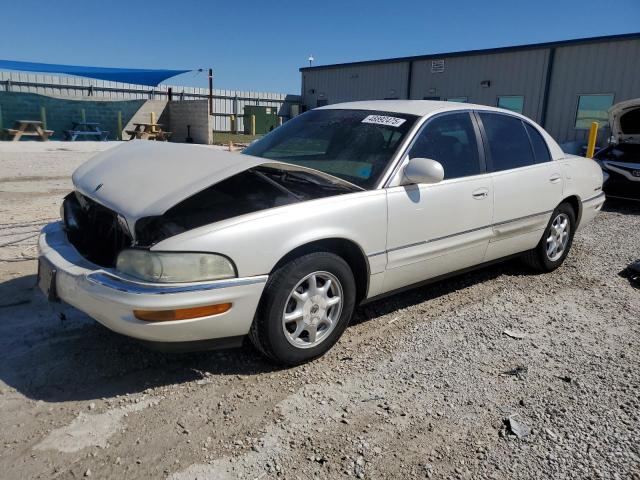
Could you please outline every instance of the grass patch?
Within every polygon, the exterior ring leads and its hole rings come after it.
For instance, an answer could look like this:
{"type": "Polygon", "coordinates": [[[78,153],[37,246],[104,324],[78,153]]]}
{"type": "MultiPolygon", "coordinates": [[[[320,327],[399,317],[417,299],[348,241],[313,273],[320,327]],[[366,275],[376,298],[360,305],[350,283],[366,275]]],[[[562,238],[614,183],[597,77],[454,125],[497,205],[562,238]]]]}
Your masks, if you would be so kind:
{"type": "Polygon", "coordinates": [[[213,143],[218,144],[227,145],[230,141],[233,143],[239,143],[248,144],[254,140],[262,137],[262,135],[250,135],[239,133],[238,134],[227,132],[213,132],[213,143]]]}

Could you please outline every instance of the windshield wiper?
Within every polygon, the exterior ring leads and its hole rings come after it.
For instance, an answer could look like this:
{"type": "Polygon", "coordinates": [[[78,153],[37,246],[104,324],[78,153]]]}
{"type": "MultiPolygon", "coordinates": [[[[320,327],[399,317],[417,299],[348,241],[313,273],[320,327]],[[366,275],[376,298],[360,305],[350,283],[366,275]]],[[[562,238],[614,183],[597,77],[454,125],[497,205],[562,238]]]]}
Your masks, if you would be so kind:
{"type": "Polygon", "coordinates": [[[262,179],[276,188],[286,194],[292,196],[298,200],[303,200],[304,198],[303,196],[296,193],[288,189],[278,182],[272,179],[267,175],[261,172],[256,170],[251,171],[262,179]]]}
{"type": "Polygon", "coordinates": [[[281,178],[291,181],[297,181],[315,185],[320,187],[338,190],[363,190],[362,188],[355,185],[339,183],[334,183],[329,180],[322,177],[322,176],[300,171],[294,171],[282,170],[281,178]]]}

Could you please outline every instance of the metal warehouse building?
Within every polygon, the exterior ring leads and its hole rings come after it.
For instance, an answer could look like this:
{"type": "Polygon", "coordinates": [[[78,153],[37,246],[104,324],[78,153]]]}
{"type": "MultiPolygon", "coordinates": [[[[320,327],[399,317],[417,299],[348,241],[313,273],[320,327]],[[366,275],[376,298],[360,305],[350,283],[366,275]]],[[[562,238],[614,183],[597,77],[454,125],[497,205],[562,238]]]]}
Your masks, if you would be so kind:
{"type": "MultiPolygon", "coordinates": [[[[612,105],[624,100],[640,97],[640,33],[635,33],[519,46],[367,61],[301,68],[303,105],[307,108],[348,101],[371,99],[421,99],[459,101],[503,107],[525,114],[542,125],[561,143],[585,140],[592,121],[598,121],[604,127],[607,123],[606,110],[612,105]]],[[[601,141],[607,133],[606,128],[601,131],[601,141]]]]}

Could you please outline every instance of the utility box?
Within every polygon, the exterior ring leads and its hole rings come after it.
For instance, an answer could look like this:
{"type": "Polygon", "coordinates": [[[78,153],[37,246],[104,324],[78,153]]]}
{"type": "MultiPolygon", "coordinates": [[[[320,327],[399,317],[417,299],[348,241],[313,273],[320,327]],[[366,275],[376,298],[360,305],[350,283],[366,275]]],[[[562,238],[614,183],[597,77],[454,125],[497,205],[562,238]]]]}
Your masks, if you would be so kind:
{"type": "Polygon", "coordinates": [[[265,134],[276,128],[278,124],[277,107],[259,106],[254,106],[246,105],[244,108],[244,134],[251,134],[252,125],[251,116],[255,115],[255,134],[265,134]]]}

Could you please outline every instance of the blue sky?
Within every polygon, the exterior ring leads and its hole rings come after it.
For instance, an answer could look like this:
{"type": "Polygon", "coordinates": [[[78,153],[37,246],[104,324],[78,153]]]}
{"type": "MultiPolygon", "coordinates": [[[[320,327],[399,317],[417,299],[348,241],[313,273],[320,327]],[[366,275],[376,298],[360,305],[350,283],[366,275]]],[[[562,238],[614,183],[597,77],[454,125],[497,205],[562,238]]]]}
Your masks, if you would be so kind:
{"type": "MultiPolygon", "coordinates": [[[[499,0],[380,1],[376,0],[298,0],[221,2],[212,0],[146,1],[91,0],[21,1],[0,0],[0,23],[4,40],[0,44],[0,59],[97,66],[152,68],[214,68],[216,88],[300,93],[299,67],[306,66],[309,53],[314,55],[316,65],[372,59],[514,45],[640,31],[640,0],[539,0],[535,1],[499,0]]],[[[189,73],[166,83],[183,85],[206,86],[206,75],[189,73]]]]}

